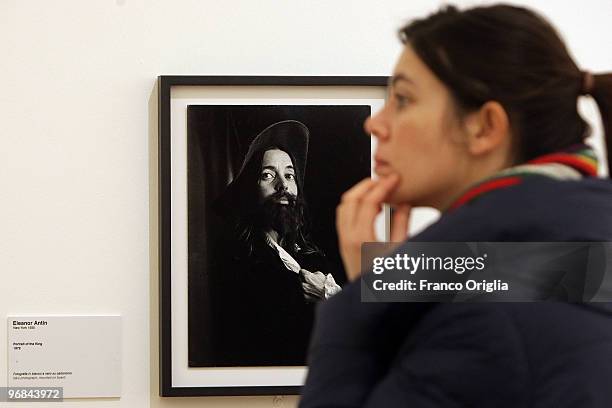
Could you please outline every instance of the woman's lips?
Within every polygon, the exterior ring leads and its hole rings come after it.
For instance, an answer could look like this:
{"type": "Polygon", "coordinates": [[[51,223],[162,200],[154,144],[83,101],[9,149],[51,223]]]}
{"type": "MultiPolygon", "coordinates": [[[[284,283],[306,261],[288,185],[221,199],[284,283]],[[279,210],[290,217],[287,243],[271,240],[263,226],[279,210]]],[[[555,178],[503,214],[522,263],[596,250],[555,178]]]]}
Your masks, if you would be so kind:
{"type": "Polygon", "coordinates": [[[385,171],[385,169],[387,173],[389,170],[389,163],[383,160],[376,158],[375,159],[375,163],[374,169],[377,174],[382,175],[385,171]]]}

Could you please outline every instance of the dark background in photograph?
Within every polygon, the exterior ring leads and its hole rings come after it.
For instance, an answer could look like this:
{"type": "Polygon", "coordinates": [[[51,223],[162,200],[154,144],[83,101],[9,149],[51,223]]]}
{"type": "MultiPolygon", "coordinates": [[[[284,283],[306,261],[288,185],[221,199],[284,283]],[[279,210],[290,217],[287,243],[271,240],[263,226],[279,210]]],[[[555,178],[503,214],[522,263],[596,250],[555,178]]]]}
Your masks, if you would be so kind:
{"type": "MultiPolygon", "coordinates": [[[[187,110],[188,216],[188,293],[189,366],[222,366],[227,364],[215,357],[214,344],[224,339],[214,339],[215,333],[210,330],[216,313],[212,306],[220,303],[211,301],[218,275],[224,271],[214,270],[214,258],[228,252],[231,248],[220,249],[216,247],[224,230],[231,227],[213,210],[213,201],[224,191],[232,176],[238,173],[251,141],[270,124],[283,120],[292,119],[304,123],[310,131],[310,137],[303,192],[309,210],[311,240],[322,249],[332,267],[331,272],[339,285],[343,285],[346,279],[338,249],[335,225],[335,209],[342,193],[363,178],[370,176],[371,162],[371,141],[363,129],[363,123],[371,113],[370,106],[331,106],[293,105],[289,106],[191,105],[187,110]]],[[[240,321],[222,323],[238,325],[240,321]]],[[[280,365],[271,360],[268,365],[280,365]]]]}

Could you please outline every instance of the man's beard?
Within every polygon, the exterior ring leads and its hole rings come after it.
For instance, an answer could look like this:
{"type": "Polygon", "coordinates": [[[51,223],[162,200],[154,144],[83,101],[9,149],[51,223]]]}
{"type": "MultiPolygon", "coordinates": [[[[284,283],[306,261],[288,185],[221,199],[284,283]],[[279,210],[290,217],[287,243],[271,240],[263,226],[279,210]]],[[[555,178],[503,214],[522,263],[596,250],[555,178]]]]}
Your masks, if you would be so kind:
{"type": "Polygon", "coordinates": [[[304,204],[302,200],[292,194],[285,192],[277,192],[272,195],[265,198],[260,204],[258,213],[256,218],[259,225],[263,231],[275,230],[279,236],[279,244],[288,250],[293,251],[298,238],[298,235],[303,223],[303,218],[304,204]],[[287,205],[278,202],[283,199],[287,201],[287,205]]]}

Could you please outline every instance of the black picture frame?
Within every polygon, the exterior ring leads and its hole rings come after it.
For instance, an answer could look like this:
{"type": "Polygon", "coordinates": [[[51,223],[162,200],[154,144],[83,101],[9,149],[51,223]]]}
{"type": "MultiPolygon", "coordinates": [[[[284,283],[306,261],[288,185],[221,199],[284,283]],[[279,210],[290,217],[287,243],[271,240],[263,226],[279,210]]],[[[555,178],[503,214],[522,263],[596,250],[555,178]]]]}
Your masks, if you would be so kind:
{"type": "MultiPolygon", "coordinates": [[[[206,89],[215,89],[217,93],[238,89],[278,89],[281,93],[286,91],[290,93],[294,89],[322,90],[341,93],[351,92],[358,96],[361,92],[368,93],[363,99],[375,99],[383,103],[388,77],[380,76],[168,76],[158,76],[158,127],[159,233],[159,302],[160,370],[159,374],[160,396],[166,397],[179,396],[248,395],[280,395],[299,394],[300,385],[276,385],[269,383],[258,385],[216,385],[203,382],[187,385],[173,381],[173,361],[179,360],[173,354],[173,341],[177,341],[173,336],[173,302],[172,292],[173,276],[172,243],[173,213],[176,209],[172,208],[172,179],[173,175],[172,158],[173,150],[172,135],[172,114],[173,92],[178,89],[193,90],[206,93],[206,89]],[[376,97],[366,96],[375,93],[376,97]]],[[[178,319],[188,319],[181,315],[178,319]]]]}

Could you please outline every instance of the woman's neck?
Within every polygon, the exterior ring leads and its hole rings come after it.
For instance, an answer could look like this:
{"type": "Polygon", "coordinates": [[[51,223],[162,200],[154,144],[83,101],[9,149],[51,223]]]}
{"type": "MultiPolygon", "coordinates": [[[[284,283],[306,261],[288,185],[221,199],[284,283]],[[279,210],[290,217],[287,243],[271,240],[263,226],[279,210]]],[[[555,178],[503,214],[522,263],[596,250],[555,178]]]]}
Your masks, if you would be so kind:
{"type": "Polygon", "coordinates": [[[464,193],[473,186],[514,165],[513,161],[505,157],[489,157],[484,158],[480,161],[475,163],[464,171],[460,181],[456,183],[445,191],[441,198],[435,202],[434,208],[444,212],[447,209],[464,193]]]}

